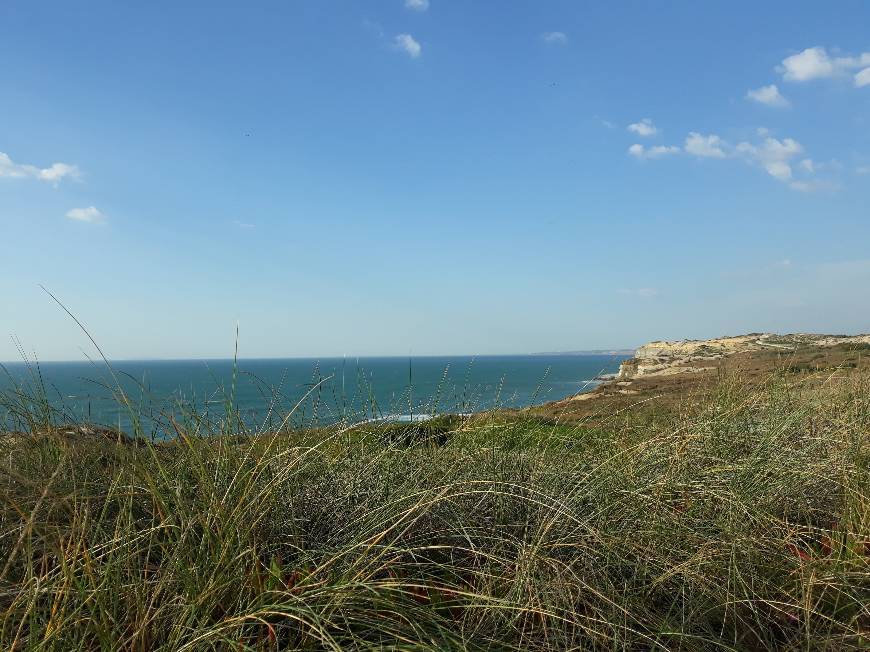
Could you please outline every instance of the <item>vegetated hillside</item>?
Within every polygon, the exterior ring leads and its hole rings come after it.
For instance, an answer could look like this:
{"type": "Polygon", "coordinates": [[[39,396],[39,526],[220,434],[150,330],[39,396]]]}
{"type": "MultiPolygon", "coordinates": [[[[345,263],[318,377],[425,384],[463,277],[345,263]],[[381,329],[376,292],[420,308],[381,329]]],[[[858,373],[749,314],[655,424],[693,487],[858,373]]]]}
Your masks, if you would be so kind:
{"type": "MultiPolygon", "coordinates": [[[[561,414],[567,407],[439,418],[420,424],[359,427],[234,437],[232,415],[210,436],[195,436],[180,425],[177,440],[160,444],[132,441],[101,431],[58,424],[34,402],[35,433],[0,437],[0,648],[14,650],[233,650],[322,649],[853,650],[866,649],[870,632],[870,380],[860,355],[854,367],[845,367],[854,352],[833,348],[827,358],[780,357],[777,351],[731,355],[717,362],[717,373],[688,373],[658,378],[656,382],[707,379],[702,385],[661,385],[674,390],[665,401],[617,393],[573,404],[601,406],[595,415],[561,414]]],[[[19,395],[13,408],[27,408],[19,395]]]]}
{"type": "Polygon", "coordinates": [[[705,366],[693,363],[717,360],[737,354],[750,354],[762,352],[791,353],[798,355],[821,353],[831,349],[855,353],[870,352],[870,335],[836,335],[802,334],[779,335],[766,333],[701,340],[657,341],[649,343],[637,349],[632,359],[623,364],[618,379],[625,380],[643,375],[667,375],[704,370],[705,366]]]}
{"type": "Polygon", "coordinates": [[[846,376],[870,371],[870,335],[779,335],[758,333],[746,335],[705,340],[655,341],[636,349],[634,357],[622,363],[619,372],[592,391],[581,393],[567,399],[531,409],[534,413],[574,420],[600,415],[604,417],[623,410],[644,411],[644,405],[650,402],[649,409],[659,409],[686,401],[703,400],[726,374],[750,384],[762,382],[772,376],[786,377],[806,390],[833,385],[846,376]]]}

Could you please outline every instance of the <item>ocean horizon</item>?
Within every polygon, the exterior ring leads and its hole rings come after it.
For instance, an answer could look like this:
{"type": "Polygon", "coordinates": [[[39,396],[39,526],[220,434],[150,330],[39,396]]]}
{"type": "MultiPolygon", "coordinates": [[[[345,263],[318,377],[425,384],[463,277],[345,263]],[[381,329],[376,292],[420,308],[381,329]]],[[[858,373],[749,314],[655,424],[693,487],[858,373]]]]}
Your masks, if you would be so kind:
{"type": "MultiPolygon", "coordinates": [[[[169,415],[180,421],[222,420],[233,412],[250,430],[268,430],[282,425],[305,427],[376,420],[414,420],[435,414],[475,412],[495,408],[518,408],[561,399],[597,387],[596,376],[615,372],[627,355],[566,353],[509,355],[262,358],[178,360],[110,360],[111,369],[101,361],[12,362],[2,364],[0,391],[8,394],[19,388],[44,397],[60,421],[79,421],[157,436],[165,432],[169,415]],[[121,400],[119,388],[129,398],[128,406],[121,400]]],[[[19,426],[14,410],[0,404],[0,417],[8,430],[19,426]]]]}

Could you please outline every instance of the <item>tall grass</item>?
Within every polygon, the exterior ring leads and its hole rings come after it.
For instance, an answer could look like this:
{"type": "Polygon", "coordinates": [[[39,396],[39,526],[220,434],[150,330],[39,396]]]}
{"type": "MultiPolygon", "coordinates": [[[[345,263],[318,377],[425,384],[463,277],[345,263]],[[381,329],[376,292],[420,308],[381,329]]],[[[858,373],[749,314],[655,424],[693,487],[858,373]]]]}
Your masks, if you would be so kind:
{"type": "MultiPolygon", "coordinates": [[[[867,648],[870,638],[870,385],[857,375],[830,390],[806,392],[777,378],[753,388],[726,377],[706,399],[654,416],[625,413],[593,424],[565,423],[524,413],[495,412],[467,417],[438,417],[422,424],[356,426],[244,437],[220,436],[176,422],[177,439],[161,443],[114,439],[34,413],[32,433],[0,436],[0,648],[12,650],[547,649],[622,650],[842,650],[867,648]]],[[[47,409],[14,392],[4,397],[19,411],[47,409]]]]}

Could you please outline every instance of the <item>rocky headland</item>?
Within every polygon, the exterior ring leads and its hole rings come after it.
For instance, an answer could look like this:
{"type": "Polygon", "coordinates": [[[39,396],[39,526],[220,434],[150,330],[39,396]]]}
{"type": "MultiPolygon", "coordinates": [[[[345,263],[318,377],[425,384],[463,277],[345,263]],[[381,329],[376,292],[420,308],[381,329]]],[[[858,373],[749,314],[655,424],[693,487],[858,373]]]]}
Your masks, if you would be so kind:
{"type": "Polygon", "coordinates": [[[618,372],[611,377],[601,378],[603,382],[593,390],[579,393],[566,399],[543,406],[540,411],[566,417],[584,418],[591,415],[617,412],[639,404],[672,404],[707,391],[724,372],[737,374],[748,382],[760,381],[775,373],[784,373],[807,384],[841,378],[858,371],[870,372],[870,334],[852,335],[752,333],[700,340],[652,341],[638,348],[632,357],[622,363],[618,372]]]}
{"type": "Polygon", "coordinates": [[[801,349],[856,345],[870,345],[870,335],[843,335],[797,334],[779,335],[771,333],[754,333],[746,335],[731,336],[702,340],[653,341],[638,348],[631,359],[621,365],[616,380],[622,381],[644,376],[661,376],[685,373],[695,373],[713,368],[702,363],[718,360],[736,354],[764,351],[785,352],[795,352],[801,349]]]}

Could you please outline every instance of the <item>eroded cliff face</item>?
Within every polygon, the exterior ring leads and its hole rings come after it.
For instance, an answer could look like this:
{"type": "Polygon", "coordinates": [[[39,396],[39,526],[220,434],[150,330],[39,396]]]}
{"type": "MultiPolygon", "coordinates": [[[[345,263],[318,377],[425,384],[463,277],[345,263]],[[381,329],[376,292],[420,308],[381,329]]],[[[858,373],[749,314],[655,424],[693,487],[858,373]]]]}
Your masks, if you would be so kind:
{"type": "Polygon", "coordinates": [[[780,349],[788,351],[807,346],[823,347],[844,344],[870,344],[870,335],[847,336],[843,335],[799,334],[780,335],[769,333],[753,333],[751,334],[702,340],[654,341],[639,347],[633,358],[623,362],[618,373],[617,380],[623,381],[642,376],[656,376],[698,372],[706,370],[703,364],[699,365],[697,361],[714,360],[736,353],[766,349],[780,349]]]}

